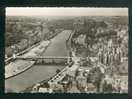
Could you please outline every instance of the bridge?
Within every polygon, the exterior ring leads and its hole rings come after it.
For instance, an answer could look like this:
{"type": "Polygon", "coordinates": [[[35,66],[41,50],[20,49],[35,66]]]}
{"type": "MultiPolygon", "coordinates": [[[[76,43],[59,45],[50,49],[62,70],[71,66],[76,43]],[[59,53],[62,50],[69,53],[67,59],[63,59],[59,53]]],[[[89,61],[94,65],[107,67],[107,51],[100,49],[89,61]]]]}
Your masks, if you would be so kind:
{"type": "Polygon", "coordinates": [[[42,56],[32,57],[28,57],[16,56],[15,60],[16,59],[28,60],[32,60],[45,59],[69,59],[73,57],[64,57],[58,56],[60,57],[52,56],[42,56]]]}
{"type": "Polygon", "coordinates": [[[58,63],[67,62],[68,63],[72,61],[72,57],[64,57],[58,56],[60,57],[52,56],[40,56],[32,57],[28,57],[16,56],[15,60],[16,59],[24,60],[35,61],[38,63],[52,63],[50,62],[54,63],[58,63]]]}

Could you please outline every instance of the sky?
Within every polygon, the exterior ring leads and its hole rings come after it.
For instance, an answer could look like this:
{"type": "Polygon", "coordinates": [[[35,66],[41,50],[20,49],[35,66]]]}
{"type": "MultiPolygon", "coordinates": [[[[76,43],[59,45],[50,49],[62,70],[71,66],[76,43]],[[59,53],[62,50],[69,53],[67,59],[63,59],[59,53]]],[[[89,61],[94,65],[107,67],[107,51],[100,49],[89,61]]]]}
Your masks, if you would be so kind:
{"type": "Polygon", "coordinates": [[[82,7],[78,8],[80,7],[7,7],[6,10],[6,16],[128,16],[128,8],[96,8],[82,7]]]}

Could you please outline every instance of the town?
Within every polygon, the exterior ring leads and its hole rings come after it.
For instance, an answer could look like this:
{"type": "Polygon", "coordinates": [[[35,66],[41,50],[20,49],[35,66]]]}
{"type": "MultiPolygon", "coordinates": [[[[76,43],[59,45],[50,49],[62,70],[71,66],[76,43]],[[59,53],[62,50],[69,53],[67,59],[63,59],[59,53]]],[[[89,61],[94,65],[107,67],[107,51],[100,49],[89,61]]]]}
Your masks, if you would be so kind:
{"type": "Polygon", "coordinates": [[[19,92],[23,93],[27,92],[36,93],[128,93],[128,16],[82,16],[78,17],[74,16],[68,17],[44,17],[8,16],[6,19],[6,36],[5,46],[6,44],[5,53],[5,88],[6,92],[19,92]]]}

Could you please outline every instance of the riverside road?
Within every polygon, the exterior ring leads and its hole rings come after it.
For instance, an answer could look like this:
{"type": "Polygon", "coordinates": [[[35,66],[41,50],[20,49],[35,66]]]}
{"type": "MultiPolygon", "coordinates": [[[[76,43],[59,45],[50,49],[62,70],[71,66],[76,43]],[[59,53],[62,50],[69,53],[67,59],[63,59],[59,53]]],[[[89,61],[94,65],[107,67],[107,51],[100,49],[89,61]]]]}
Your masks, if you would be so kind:
{"type": "MultiPolygon", "coordinates": [[[[16,76],[10,78],[6,80],[5,81],[5,90],[11,90],[13,92],[20,92],[27,88],[28,87],[32,86],[32,85],[37,83],[43,80],[47,79],[51,77],[55,74],[57,69],[62,69],[66,66],[58,65],[47,65],[49,66],[43,65],[35,65],[33,66],[29,69],[22,73],[16,76]]],[[[60,56],[64,57],[68,56],[68,51],[66,47],[66,41],[69,37],[72,32],[71,30],[64,30],[52,39],[51,38],[51,43],[46,50],[42,55],[45,56],[60,56]]],[[[48,61],[50,61],[49,59],[48,61]]]]}

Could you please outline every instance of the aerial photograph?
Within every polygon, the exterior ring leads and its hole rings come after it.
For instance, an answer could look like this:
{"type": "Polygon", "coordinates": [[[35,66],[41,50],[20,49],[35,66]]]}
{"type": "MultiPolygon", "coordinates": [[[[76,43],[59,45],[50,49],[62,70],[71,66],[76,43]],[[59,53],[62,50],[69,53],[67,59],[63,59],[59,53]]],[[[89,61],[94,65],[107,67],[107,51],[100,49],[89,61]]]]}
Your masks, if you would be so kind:
{"type": "Polygon", "coordinates": [[[128,29],[128,8],[93,8],[85,7],[83,8],[73,7],[12,7],[6,7],[5,30],[5,92],[8,93],[128,93],[128,40],[129,36],[128,29]]]}

